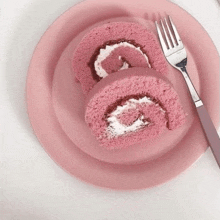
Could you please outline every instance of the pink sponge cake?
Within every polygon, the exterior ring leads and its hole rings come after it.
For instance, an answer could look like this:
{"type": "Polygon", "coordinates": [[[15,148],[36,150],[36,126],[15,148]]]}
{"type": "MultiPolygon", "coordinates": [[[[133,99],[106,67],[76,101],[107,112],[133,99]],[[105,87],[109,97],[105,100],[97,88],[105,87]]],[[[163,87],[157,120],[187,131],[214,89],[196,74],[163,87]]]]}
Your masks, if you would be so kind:
{"type": "Polygon", "coordinates": [[[126,147],[145,140],[155,138],[162,133],[165,129],[174,130],[181,126],[185,121],[185,115],[179,100],[178,95],[172,87],[170,83],[154,70],[147,68],[129,68],[129,69],[114,73],[99,82],[89,93],[85,115],[85,119],[101,146],[111,149],[126,147]]]}
{"type": "Polygon", "coordinates": [[[155,35],[145,27],[139,24],[130,22],[112,22],[92,29],[81,41],[74,53],[73,58],[72,67],[77,79],[81,84],[84,94],[87,94],[96,83],[110,74],[114,72],[132,67],[143,67],[152,68],[163,74],[167,74],[167,66],[166,61],[162,53],[161,48],[155,35]]]}

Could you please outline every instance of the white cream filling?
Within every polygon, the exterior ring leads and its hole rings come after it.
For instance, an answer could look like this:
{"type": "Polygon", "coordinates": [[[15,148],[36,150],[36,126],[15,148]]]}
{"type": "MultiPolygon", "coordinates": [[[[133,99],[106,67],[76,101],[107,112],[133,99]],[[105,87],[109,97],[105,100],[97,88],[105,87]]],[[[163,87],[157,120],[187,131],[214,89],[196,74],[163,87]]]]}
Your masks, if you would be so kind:
{"type": "Polygon", "coordinates": [[[142,115],[132,124],[128,126],[125,125],[120,123],[117,117],[119,115],[125,111],[125,110],[134,109],[137,107],[137,104],[151,104],[155,103],[152,101],[147,97],[142,97],[144,98],[136,99],[129,99],[128,102],[127,100],[123,106],[117,106],[117,107],[110,115],[107,119],[109,126],[107,127],[107,131],[109,138],[116,137],[123,135],[126,133],[133,132],[138,130],[143,127],[148,125],[151,122],[144,120],[144,115],[142,115]]]}
{"type": "MultiPolygon", "coordinates": [[[[136,47],[132,44],[127,42],[120,42],[120,43],[112,45],[105,45],[107,46],[103,49],[100,49],[100,52],[94,64],[94,65],[96,72],[97,75],[102,78],[104,78],[109,75],[108,74],[102,67],[101,63],[112,53],[115,49],[123,46],[124,47],[128,47],[132,48],[137,51],[143,56],[144,56],[150,68],[149,60],[146,54],[143,53],[140,47],[136,47]]],[[[121,70],[124,69],[128,69],[129,67],[128,63],[124,62],[122,68],[121,66],[121,70]]],[[[118,58],[121,59],[121,57],[118,58]]]]}
{"type": "MultiPolygon", "coordinates": [[[[127,69],[129,68],[129,64],[125,61],[124,60],[122,67],[121,66],[120,70],[127,69]]],[[[119,56],[119,60],[121,60],[121,56],[119,56]]]]}

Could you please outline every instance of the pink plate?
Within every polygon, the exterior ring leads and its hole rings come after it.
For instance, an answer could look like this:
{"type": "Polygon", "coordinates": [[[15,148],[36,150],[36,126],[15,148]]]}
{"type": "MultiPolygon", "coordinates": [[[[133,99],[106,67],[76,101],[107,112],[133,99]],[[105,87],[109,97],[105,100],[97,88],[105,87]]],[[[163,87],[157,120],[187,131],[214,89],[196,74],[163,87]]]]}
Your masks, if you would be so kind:
{"type": "Polygon", "coordinates": [[[27,95],[28,111],[31,123],[40,142],[47,152],[60,166],[73,175],[95,185],[117,189],[140,189],[155,186],[163,183],[178,175],[190,166],[204,153],[208,146],[197,117],[181,75],[170,66],[169,78],[179,94],[187,114],[187,122],[182,128],[172,132],[166,132],[156,141],[148,144],[144,143],[125,149],[113,151],[105,150],[99,146],[86,125],[83,116],[85,99],[79,83],[74,82],[74,75],[71,69],[71,62],[72,52],[84,34],[93,27],[108,21],[119,20],[137,20],[145,26],[145,22],[149,24],[156,19],[167,14],[171,15],[176,24],[187,49],[189,57],[188,71],[210,114],[217,128],[219,116],[219,66],[219,56],[211,40],[208,35],[198,22],[185,11],[174,4],[164,0],[139,0],[138,4],[133,0],[105,0],[101,1],[93,0],[87,0],[71,8],[56,20],[43,36],[36,48],[30,65],[27,82],[27,95]],[[93,13],[99,8],[98,13],[93,13]],[[191,24],[186,28],[186,23],[191,24]],[[211,64],[206,60],[212,60],[211,64]]]}

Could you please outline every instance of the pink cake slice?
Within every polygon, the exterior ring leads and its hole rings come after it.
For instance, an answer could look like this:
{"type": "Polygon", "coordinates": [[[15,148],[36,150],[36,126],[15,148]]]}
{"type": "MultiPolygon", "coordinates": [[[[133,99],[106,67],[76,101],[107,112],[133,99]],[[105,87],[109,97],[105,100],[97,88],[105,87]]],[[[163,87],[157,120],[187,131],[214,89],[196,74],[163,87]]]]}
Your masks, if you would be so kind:
{"type": "Polygon", "coordinates": [[[145,27],[137,23],[131,22],[112,22],[92,29],[82,40],[74,52],[72,63],[73,70],[77,79],[81,84],[84,94],[87,94],[93,87],[96,83],[110,74],[117,71],[134,67],[143,67],[152,68],[165,75],[168,71],[167,68],[167,64],[156,36],[145,27]]]}
{"type": "Polygon", "coordinates": [[[139,68],[131,68],[112,74],[99,82],[91,91],[88,96],[85,114],[85,120],[88,125],[99,142],[101,146],[111,149],[123,148],[150,139],[155,138],[167,129],[172,130],[176,129],[185,123],[185,114],[181,105],[178,95],[168,80],[161,76],[161,74],[152,69],[146,68],[139,68]]]}

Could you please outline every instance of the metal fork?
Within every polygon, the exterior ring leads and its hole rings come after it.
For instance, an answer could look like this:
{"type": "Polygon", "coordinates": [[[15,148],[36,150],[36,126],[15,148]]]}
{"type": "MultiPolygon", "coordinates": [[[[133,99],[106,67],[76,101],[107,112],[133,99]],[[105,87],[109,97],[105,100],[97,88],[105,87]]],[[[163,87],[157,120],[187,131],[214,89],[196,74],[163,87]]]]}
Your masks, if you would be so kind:
{"type": "Polygon", "coordinates": [[[169,26],[168,22],[166,18],[160,20],[160,26],[157,21],[155,22],[158,34],[162,49],[167,60],[170,64],[181,72],[185,80],[191,95],[193,101],[196,107],[200,121],[206,136],[219,167],[220,169],[220,140],[217,132],[207,111],[193,84],[188,74],[186,69],[187,61],[187,54],[184,46],[175,26],[170,16],[168,16],[170,25],[169,26]]]}

